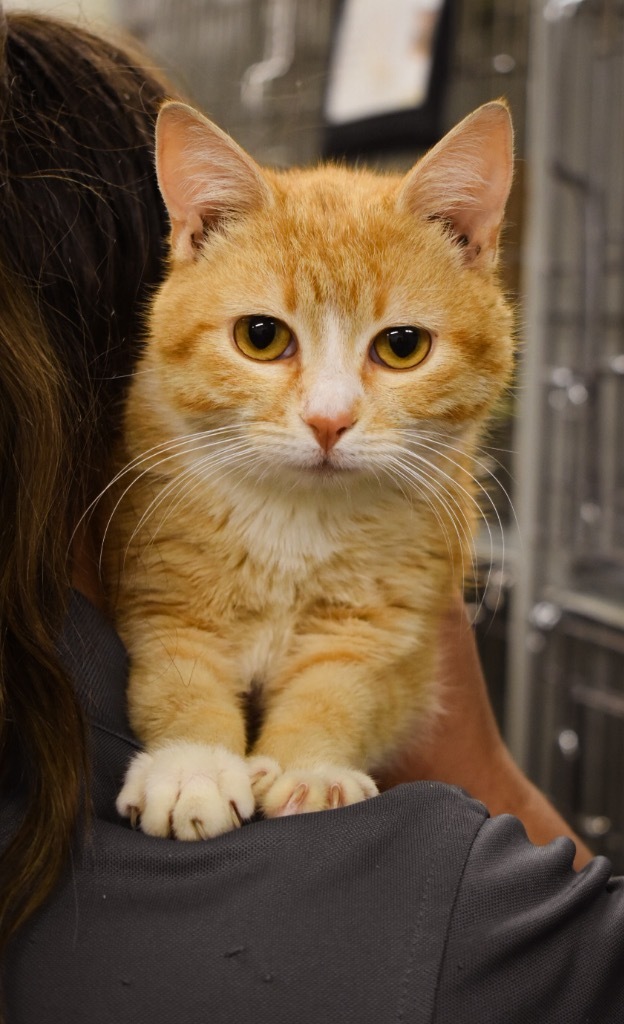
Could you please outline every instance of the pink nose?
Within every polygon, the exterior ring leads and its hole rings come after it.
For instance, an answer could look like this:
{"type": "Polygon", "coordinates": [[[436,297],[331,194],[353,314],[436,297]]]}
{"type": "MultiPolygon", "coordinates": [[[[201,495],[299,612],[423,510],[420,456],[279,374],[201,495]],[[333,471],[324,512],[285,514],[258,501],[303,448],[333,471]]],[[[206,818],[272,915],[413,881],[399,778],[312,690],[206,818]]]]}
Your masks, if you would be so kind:
{"type": "Polygon", "coordinates": [[[351,413],[346,412],[332,417],[327,417],[319,415],[313,415],[306,418],[305,421],[312,429],[320,446],[325,452],[329,452],[336,444],[344,433],[353,425],[355,421],[351,413]]]}

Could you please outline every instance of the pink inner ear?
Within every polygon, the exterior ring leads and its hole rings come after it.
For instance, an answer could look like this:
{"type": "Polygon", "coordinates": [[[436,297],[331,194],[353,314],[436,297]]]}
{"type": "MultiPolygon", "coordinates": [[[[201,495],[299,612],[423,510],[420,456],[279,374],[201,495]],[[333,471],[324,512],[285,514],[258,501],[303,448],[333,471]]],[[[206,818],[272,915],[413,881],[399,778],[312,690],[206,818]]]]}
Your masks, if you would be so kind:
{"type": "Polygon", "coordinates": [[[480,108],[457,126],[409,172],[399,193],[398,205],[425,219],[437,219],[448,222],[452,227],[453,233],[465,249],[467,261],[494,259],[498,235],[511,185],[513,172],[513,137],[510,117],[505,106],[499,103],[492,103],[480,108]]]}
{"type": "Polygon", "coordinates": [[[270,191],[259,167],[233,140],[199,113],[184,104],[174,102],[163,105],[158,119],[156,135],[156,160],[159,185],[172,222],[172,245],[174,254],[184,259],[194,255],[198,238],[202,235],[206,221],[236,214],[258,206],[270,200],[270,191]]]}

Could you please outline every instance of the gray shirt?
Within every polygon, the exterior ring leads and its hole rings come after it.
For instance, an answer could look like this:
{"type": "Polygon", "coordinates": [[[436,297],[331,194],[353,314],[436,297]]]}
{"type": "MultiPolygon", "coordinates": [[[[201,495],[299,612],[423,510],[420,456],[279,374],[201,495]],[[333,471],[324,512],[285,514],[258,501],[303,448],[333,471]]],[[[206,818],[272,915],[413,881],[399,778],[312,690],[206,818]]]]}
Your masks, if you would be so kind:
{"type": "MultiPolygon", "coordinates": [[[[217,839],[196,843],[150,838],[118,819],[113,805],[127,761],[137,746],[125,719],[126,654],[114,631],[85,599],[75,595],[64,638],[64,652],[92,724],[94,817],[86,840],[80,839],[56,894],[17,937],[5,964],[7,1024],[367,1024],[582,1024],[621,1024],[624,1020],[624,880],[611,878],[609,862],[597,857],[580,875],[572,872],[573,844],[564,837],[541,849],[531,846],[519,822],[509,816],[490,819],[485,808],[456,788],[429,782],[401,786],[373,800],[337,810],[252,823],[217,839]]],[[[10,829],[11,806],[4,802],[1,819],[5,833],[10,829]]]]}

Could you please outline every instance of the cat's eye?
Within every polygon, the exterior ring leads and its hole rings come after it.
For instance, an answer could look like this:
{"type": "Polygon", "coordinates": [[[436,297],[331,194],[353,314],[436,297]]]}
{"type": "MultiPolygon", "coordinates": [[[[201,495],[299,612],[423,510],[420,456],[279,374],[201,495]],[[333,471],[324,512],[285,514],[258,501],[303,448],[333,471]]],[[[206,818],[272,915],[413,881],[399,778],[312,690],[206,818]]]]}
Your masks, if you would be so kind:
{"type": "Polygon", "coordinates": [[[371,357],[374,361],[393,369],[409,369],[415,367],[425,359],[431,349],[432,343],[432,336],[426,329],[417,326],[407,325],[388,328],[381,332],[374,338],[370,352],[371,357]]]}
{"type": "Polygon", "coordinates": [[[263,361],[269,361],[290,356],[296,351],[296,341],[289,327],[279,319],[263,315],[252,315],[240,318],[234,325],[234,339],[241,352],[252,359],[263,361]]]}

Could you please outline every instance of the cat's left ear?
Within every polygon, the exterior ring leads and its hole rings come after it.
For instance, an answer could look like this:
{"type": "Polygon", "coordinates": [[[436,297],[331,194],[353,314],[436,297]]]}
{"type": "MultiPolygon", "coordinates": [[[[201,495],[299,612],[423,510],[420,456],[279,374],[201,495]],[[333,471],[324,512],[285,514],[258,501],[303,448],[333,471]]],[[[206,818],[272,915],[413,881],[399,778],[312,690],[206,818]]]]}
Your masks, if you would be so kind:
{"type": "Polygon", "coordinates": [[[207,231],[221,221],[237,216],[271,201],[271,193],[258,165],[233,139],[197,111],[183,103],[171,101],[161,107],[156,126],[156,165],[159,184],[171,221],[171,244],[173,257],[184,261],[194,259],[207,231]]]}
{"type": "Polygon", "coordinates": [[[449,225],[454,241],[463,248],[466,263],[486,267],[495,263],[498,237],[513,177],[513,134],[511,118],[504,102],[491,102],[479,108],[460,123],[417,163],[405,178],[399,194],[398,205],[423,219],[441,221],[449,225]]]}

